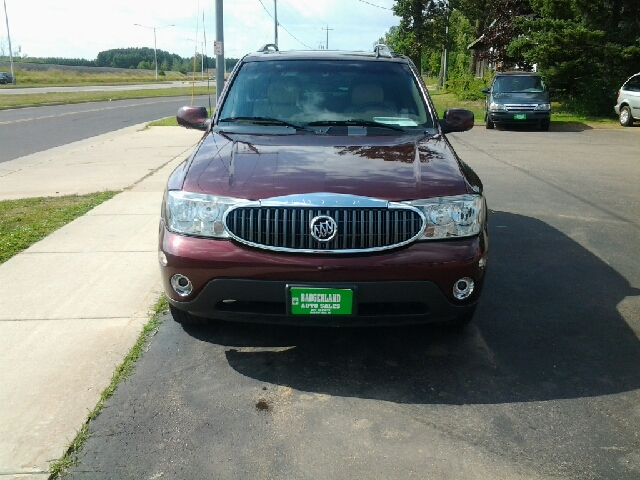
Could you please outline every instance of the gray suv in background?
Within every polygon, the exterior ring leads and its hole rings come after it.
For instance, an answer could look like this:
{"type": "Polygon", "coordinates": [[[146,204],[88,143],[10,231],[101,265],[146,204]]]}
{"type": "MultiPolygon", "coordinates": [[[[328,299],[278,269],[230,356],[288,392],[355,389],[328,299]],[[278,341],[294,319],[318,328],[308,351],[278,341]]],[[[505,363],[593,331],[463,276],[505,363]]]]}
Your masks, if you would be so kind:
{"type": "Polygon", "coordinates": [[[0,84],[6,84],[13,83],[13,79],[10,73],[6,72],[0,72],[0,84]]]}
{"type": "Polygon", "coordinates": [[[485,103],[485,120],[487,129],[493,129],[495,125],[528,125],[539,126],[542,131],[549,130],[550,122],[550,96],[555,89],[548,89],[541,75],[537,73],[527,72],[505,72],[496,74],[490,88],[485,88],[481,91],[486,94],[485,103]]]}
{"type": "Polygon", "coordinates": [[[640,120],[640,73],[637,73],[629,78],[623,85],[618,92],[617,103],[614,108],[619,117],[620,124],[623,126],[631,126],[635,120],[640,120]]]}

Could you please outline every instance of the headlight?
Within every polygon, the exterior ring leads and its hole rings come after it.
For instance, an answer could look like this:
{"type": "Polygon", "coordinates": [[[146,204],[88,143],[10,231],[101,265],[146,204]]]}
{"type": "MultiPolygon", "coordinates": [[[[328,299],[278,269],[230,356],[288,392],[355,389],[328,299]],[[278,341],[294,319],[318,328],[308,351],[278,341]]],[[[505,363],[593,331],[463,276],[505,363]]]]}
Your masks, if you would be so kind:
{"type": "Polygon", "coordinates": [[[500,104],[495,102],[491,102],[489,106],[489,110],[492,111],[506,111],[506,108],[504,104],[500,104]]]}
{"type": "Polygon", "coordinates": [[[164,209],[164,216],[167,227],[173,232],[190,235],[220,238],[230,238],[223,222],[224,213],[232,206],[246,200],[180,191],[167,191],[166,202],[164,209]]]}
{"type": "Polygon", "coordinates": [[[548,103],[540,103],[542,104],[538,104],[535,108],[535,110],[540,111],[549,111],[550,109],[550,104],[548,103]]]}
{"type": "Polygon", "coordinates": [[[465,195],[453,196],[411,201],[406,203],[418,208],[423,212],[426,218],[426,227],[423,234],[418,240],[426,240],[456,237],[468,237],[480,233],[485,220],[485,204],[483,195],[465,195]]]}

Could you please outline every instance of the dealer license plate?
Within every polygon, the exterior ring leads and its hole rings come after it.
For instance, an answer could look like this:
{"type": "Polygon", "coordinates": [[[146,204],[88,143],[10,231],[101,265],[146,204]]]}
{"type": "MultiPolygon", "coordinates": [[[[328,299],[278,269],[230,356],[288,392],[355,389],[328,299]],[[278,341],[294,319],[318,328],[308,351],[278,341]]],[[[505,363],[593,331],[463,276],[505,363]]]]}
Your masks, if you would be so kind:
{"type": "Polygon", "coordinates": [[[349,289],[315,288],[299,287],[290,287],[290,300],[291,314],[296,315],[348,315],[352,314],[353,308],[353,290],[349,289]]]}
{"type": "Polygon", "coordinates": [[[526,118],[526,114],[522,113],[523,114],[514,114],[514,120],[525,120],[526,118]]]}

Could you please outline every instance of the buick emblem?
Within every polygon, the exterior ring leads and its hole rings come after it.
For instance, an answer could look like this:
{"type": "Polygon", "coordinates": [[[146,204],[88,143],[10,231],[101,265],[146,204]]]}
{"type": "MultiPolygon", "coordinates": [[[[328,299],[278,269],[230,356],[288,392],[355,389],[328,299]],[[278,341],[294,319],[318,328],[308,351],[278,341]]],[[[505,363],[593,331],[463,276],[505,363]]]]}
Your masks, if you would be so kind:
{"type": "Polygon", "coordinates": [[[331,216],[321,215],[313,218],[310,223],[310,232],[312,237],[319,242],[330,242],[337,234],[337,223],[331,216]]]}

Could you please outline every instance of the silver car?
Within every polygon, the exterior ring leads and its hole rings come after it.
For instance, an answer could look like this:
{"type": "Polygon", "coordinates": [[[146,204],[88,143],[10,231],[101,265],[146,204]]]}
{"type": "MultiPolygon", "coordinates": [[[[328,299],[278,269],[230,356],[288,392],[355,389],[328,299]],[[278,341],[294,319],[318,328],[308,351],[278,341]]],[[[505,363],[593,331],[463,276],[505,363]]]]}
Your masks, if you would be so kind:
{"type": "Polygon", "coordinates": [[[619,117],[620,124],[624,126],[631,126],[634,121],[640,121],[640,73],[637,73],[629,78],[623,85],[618,92],[617,103],[614,108],[619,117]]]}

